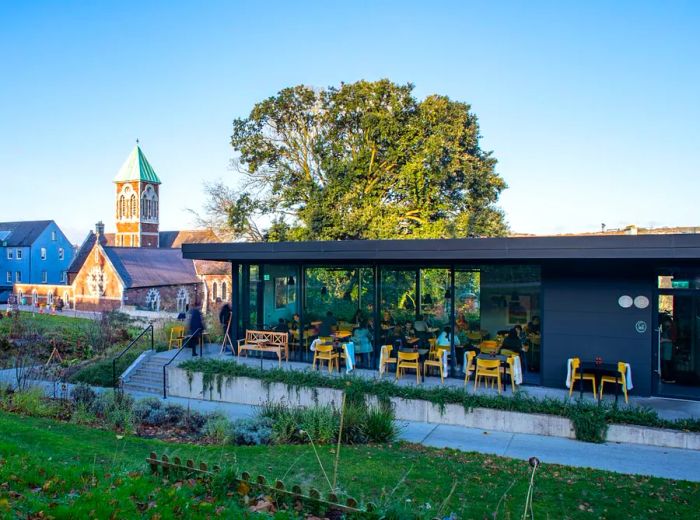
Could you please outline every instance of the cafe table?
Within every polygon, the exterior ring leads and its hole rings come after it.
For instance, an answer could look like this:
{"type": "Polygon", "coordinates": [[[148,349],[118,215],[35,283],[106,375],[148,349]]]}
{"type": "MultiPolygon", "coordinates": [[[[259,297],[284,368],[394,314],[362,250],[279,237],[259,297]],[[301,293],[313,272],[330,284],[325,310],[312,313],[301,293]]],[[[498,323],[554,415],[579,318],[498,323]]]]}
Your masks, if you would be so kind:
{"type": "MultiPolygon", "coordinates": [[[[600,383],[602,376],[609,376],[614,377],[616,382],[615,387],[615,402],[617,402],[618,398],[620,382],[620,375],[617,364],[609,363],[599,363],[588,361],[581,361],[579,366],[580,390],[580,397],[583,398],[583,374],[586,373],[593,374],[596,379],[596,387],[600,389],[600,383]]],[[[594,397],[599,400],[599,394],[594,397]]]]}

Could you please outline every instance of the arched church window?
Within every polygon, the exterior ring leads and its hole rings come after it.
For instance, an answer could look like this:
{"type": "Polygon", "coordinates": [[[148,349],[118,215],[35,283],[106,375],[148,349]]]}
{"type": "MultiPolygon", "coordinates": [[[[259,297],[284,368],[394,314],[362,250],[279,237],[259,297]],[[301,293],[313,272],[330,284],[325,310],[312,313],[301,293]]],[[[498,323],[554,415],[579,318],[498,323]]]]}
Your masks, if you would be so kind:
{"type": "Polygon", "coordinates": [[[218,287],[217,282],[213,282],[212,285],[212,301],[216,301],[218,296],[218,287]]]}
{"type": "Polygon", "coordinates": [[[132,193],[130,201],[131,208],[130,215],[132,218],[137,216],[137,204],[136,195],[132,193]]]}
{"type": "Polygon", "coordinates": [[[118,214],[118,218],[123,219],[126,215],[126,200],[124,196],[125,195],[121,195],[119,199],[118,214]]]}
{"type": "Polygon", "coordinates": [[[223,281],[221,284],[221,297],[223,301],[226,301],[227,299],[227,285],[226,281],[223,281]]]}

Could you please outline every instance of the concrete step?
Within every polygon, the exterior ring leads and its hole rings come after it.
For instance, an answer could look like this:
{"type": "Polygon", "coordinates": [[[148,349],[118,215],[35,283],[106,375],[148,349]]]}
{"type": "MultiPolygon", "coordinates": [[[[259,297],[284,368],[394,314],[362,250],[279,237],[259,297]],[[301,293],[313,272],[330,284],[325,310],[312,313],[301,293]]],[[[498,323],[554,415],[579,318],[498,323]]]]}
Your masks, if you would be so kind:
{"type": "Polygon", "coordinates": [[[124,384],[144,384],[149,385],[162,386],[162,374],[160,378],[156,378],[141,376],[135,375],[137,376],[130,377],[124,384]]]}
{"type": "Polygon", "coordinates": [[[122,386],[124,390],[141,392],[148,393],[156,394],[160,395],[163,391],[162,386],[158,386],[139,384],[134,384],[126,383],[122,386]]]}

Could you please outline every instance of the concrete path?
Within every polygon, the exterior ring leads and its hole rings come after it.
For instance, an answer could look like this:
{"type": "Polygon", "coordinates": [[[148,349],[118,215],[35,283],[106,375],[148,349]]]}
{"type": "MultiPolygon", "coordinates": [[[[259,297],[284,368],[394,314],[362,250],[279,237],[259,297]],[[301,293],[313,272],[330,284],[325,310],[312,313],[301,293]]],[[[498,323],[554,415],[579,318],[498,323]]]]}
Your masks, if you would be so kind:
{"type": "Polygon", "coordinates": [[[402,440],[439,448],[450,448],[465,451],[472,451],[525,460],[535,456],[543,462],[578,467],[584,467],[610,471],[626,474],[635,474],[700,482],[700,451],[655,447],[632,444],[613,443],[595,444],[560,438],[534,435],[506,433],[454,426],[423,423],[406,423],[401,436],[402,440]]]}

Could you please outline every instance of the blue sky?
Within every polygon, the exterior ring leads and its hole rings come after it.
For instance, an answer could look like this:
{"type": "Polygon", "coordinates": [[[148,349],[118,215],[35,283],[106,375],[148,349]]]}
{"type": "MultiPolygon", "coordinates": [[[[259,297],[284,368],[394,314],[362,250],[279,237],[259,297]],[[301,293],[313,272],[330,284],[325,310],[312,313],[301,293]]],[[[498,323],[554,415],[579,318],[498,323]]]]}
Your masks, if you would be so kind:
{"type": "Polygon", "coordinates": [[[484,149],[494,150],[499,170],[510,186],[499,201],[514,232],[549,233],[595,230],[604,222],[611,228],[632,223],[645,226],[700,225],[700,30],[700,2],[495,1],[491,2],[396,1],[352,2],[12,2],[0,0],[0,220],[55,219],[76,242],[100,219],[113,229],[113,178],[137,139],[162,180],[161,230],[192,227],[189,209],[202,207],[202,181],[221,179],[236,182],[227,164],[234,154],[229,144],[232,119],[247,115],[254,103],[285,87],[301,83],[320,87],[358,80],[383,78],[414,83],[417,97],[438,93],[469,103],[480,120],[484,149]]]}

